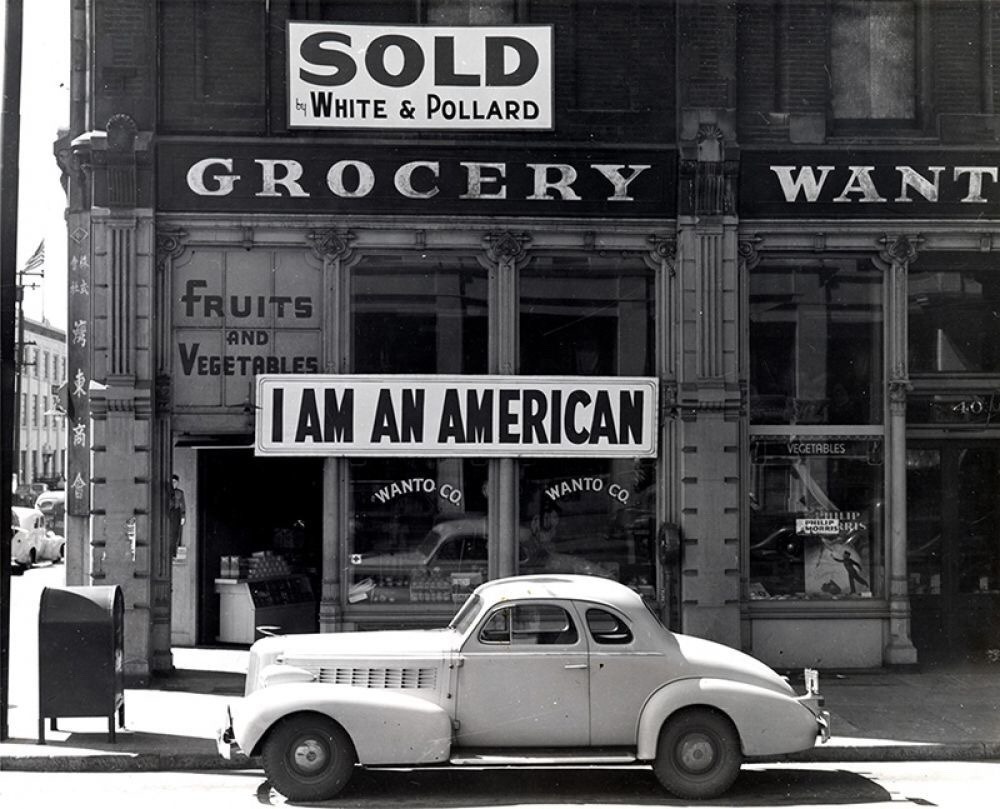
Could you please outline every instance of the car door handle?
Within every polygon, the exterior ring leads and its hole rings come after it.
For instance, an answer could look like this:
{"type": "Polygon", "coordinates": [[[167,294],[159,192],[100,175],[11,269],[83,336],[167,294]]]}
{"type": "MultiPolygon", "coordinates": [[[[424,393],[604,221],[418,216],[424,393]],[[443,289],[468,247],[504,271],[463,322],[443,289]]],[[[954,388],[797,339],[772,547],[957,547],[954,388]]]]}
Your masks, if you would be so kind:
{"type": "Polygon", "coordinates": [[[568,664],[563,667],[566,669],[573,670],[584,669],[588,669],[588,664],[583,663],[579,664],[568,664]]]}

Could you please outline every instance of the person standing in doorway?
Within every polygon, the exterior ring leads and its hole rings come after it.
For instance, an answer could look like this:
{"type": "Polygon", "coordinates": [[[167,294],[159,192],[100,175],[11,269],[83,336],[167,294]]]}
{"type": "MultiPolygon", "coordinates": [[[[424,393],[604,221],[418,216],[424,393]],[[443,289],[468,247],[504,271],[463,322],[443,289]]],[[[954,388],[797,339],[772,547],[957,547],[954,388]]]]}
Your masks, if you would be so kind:
{"type": "Polygon", "coordinates": [[[169,524],[171,547],[171,556],[177,556],[179,548],[183,547],[183,527],[186,521],[186,504],[183,490],[179,486],[180,478],[174,473],[171,477],[171,489],[169,501],[169,524]]]}

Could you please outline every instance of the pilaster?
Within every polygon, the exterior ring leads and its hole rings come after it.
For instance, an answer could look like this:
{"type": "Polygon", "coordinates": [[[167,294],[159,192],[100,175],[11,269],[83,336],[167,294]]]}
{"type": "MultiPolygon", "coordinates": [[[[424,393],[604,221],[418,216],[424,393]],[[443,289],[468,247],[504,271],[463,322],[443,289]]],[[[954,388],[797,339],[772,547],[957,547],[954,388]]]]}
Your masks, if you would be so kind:
{"type": "MultiPolygon", "coordinates": [[[[325,301],[324,322],[331,325],[326,331],[325,372],[334,374],[349,372],[350,318],[347,314],[349,305],[351,268],[360,260],[360,254],[351,246],[356,237],[350,230],[323,229],[310,232],[306,238],[314,259],[322,263],[325,282],[325,301]]],[[[331,457],[323,461],[323,531],[322,576],[319,612],[319,628],[321,632],[340,631],[343,621],[341,603],[344,586],[349,586],[347,579],[349,569],[342,558],[347,536],[346,515],[349,511],[349,469],[347,459],[331,457]]]]}
{"type": "MultiPolygon", "coordinates": [[[[487,269],[490,318],[490,353],[488,359],[488,373],[500,375],[517,373],[519,353],[517,341],[518,294],[517,285],[517,270],[529,261],[528,245],[532,236],[523,232],[499,231],[486,234],[483,238],[483,252],[479,257],[480,264],[487,269]]],[[[489,501],[498,507],[489,509],[488,526],[490,567],[488,574],[491,579],[514,575],[517,569],[518,505],[518,484],[514,459],[509,458],[491,459],[488,492],[489,501]]]]}
{"type": "Polygon", "coordinates": [[[893,665],[911,665],[917,663],[917,653],[910,636],[910,604],[908,594],[907,561],[906,442],[906,406],[909,384],[907,358],[907,277],[909,266],[916,258],[922,237],[892,236],[886,235],[881,240],[882,245],[877,262],[886,272],[888,338],[887,343],[888,372],[887,475],[889,545],[888,549],[889,611],[888,639],[884,652],[886,662],[893,665]]]}
{"type": "Polygon", "coordinates": [[[740,336],[740,280],[735,199],[738,153],[729,119],[710,110],[687,111],[688,120],[699,120],[690,140],[681,145],[678,260],[679,332],[676,412],[680,420],[679,432],[681,539],[681,629],[687,633],[710,637],[738,648],[740,644],[740,602],[741,428],[743,363],[740,336]]]}
{"type": "Polygon", "coordinates": [[[93,254],[93,319],[89,329],[94,364],[90,391],[92,434],[91,578],[94,584],[119,584],[125,599],[125,676],[132,684],[144,684],[152,673],[169,666],[169,574],[157,560],[161,539],[154,522],[153,482],[154,470],[152,334],[153,254],[152,212],[140,197],[140,176],[148,170],[148,137],[140,136],[128,115],[113,115],[104,133],[92,133],[93,196],[91,213],[93,254]],[[166,633],[153,630],[157,619],[166,623],[166,633]]]}

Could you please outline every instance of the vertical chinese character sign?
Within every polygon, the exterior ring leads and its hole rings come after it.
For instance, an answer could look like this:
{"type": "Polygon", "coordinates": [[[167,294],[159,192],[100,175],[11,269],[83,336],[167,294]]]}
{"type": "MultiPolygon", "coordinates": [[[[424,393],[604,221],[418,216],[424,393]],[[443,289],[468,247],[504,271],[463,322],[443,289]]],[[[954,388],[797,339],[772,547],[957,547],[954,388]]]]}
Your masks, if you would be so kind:
{"type": "Polygon", "coordinates": [[[75,516],[90,516],[90,410],[89,387],[91,371],[91,345],[90,336],[92,276],[90,258],[90,242],[88,224],[82,215],[70,214],[69,219],[68,315],[67,348],[68,429],[67,512],[75,516]]]}

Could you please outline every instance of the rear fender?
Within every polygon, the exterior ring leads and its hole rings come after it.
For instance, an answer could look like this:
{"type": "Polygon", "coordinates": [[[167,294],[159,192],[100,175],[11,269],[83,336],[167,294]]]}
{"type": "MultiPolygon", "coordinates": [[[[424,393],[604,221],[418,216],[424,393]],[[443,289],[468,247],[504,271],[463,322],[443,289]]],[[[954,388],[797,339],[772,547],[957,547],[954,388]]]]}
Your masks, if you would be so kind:
{"type": "Polygon", "coordinates": [[[755,685],[714,678],[692,678],[672,682],[662,687],[649,698],[640,715],[637,744],[637,759],[647,761],[655,758],[660,729],[673,713],[688,707],[701,706],[713,708],[727,716],[736,727],[744,754],[750,756],[784,754],[813,748],[819,729],[816,716],[792,695],[786,695],[755,685]]]}
{"type": "Polygon", "coordinates": [[[450,755],[452,732],[450,716],[441,707],[426,699],[390,690],[360,688],[342,685],[297,682],[280,684],[255,691],[238,703],[232,704],[234,736],[241,749],[251,755],[259,754],[259,744],[276,722],[289,715],[308,712],[324,715],[339,723],[351,738],[361,764],[372,765],[433,763],[447,761],[450,755]]]}

